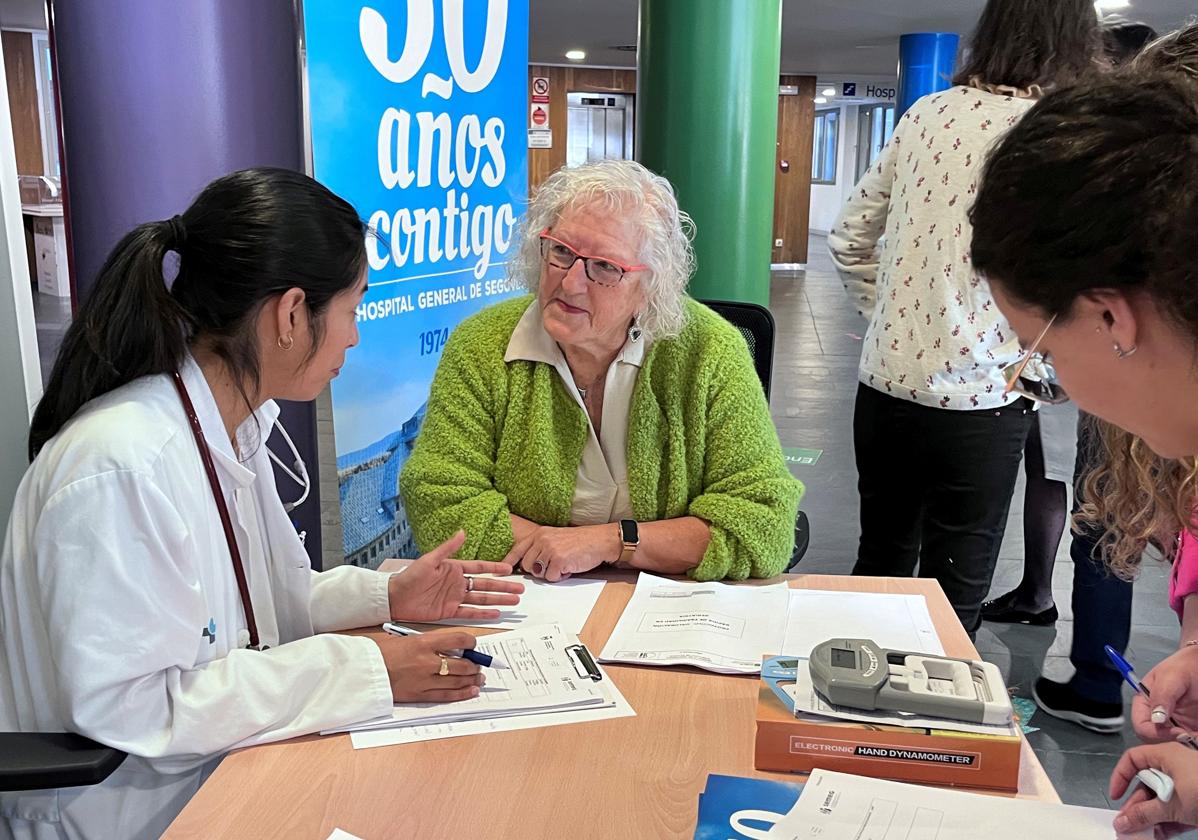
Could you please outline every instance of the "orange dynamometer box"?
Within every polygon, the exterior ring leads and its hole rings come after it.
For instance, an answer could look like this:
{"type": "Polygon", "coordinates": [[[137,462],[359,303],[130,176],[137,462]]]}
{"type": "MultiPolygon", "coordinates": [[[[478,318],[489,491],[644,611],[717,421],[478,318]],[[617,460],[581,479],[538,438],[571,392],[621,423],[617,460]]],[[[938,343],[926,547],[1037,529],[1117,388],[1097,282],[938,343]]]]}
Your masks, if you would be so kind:
{"type": "Polygon", "coordinates": [[[983,735],[946,730],[922,729],[835,720],[824,717],[797,717],[793,699],[786,689],[794,686],[797,663],[806,664],[805,660],[777,656],[764,659],[756,718],[755,767],[762,771],[810,773],[815,768],[900,781],[1016,792],[1018,784],[1022,739],[1017,723],[1004,735],[983,735]]]}

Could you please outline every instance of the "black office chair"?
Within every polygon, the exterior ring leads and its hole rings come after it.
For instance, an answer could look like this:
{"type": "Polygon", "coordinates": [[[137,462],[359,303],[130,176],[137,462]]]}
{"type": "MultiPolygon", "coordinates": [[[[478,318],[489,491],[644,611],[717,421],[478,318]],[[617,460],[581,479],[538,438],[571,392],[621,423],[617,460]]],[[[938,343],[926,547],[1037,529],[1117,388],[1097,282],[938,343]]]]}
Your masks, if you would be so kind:
{"type": "Polygon", "coordinates": [[[68,733],[40,733],[0,732],[0,792],[47,789],[93,785],[105,781],[125,759],[127,753],[104,745],[79,735],[68,733]]]}
{"type": "Polygon", "coordinates": [[[700,301],[716,312],[738,329],[746,340],[768,403],[770,397],[775,329],[775,321],[768,309],[757,304],[741,302],[713,301],[700,301]]]}
{"type": "MultiPolygon", "coordinates": [[[[754,303],[705,300],[701,302],[723,317],[740,331],[748,346],[767,401],[769,401],[772,374],[775,327],[774,318],[767,308],[754,303]]],[[[810,541],[810,524],[806,513],[800,510],[796,518],[794,551],[785,571],[789,572],[796,567],[808,549],[810,541]]]]}

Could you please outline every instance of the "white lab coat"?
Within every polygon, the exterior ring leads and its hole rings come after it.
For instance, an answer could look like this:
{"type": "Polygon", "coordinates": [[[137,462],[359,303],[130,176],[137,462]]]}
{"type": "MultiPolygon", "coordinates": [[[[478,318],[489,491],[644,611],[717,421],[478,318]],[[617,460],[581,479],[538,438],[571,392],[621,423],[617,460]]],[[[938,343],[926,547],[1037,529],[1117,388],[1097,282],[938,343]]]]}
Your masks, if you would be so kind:
{"type": "Polygon", "coordinates": [[[20,484],[0,561],[0,731],[74,731],[130,753],[110,779],[99,786],[0,795],[0,838],[138,838],[159,836],[227,751],[388,714],[393,706],[389,680],[378,645],[366,638],[315,633],[380,623],[388,618],[387,575],[348,566],[315,574],[278,497],[264,441],[278,414],[277,406],[268,402],[238,430],[242,452],[254,453],[242,464],[236,460],[207,382],[191,359],[181,372],[211,448],[243,557],[264,652],[242,649],[249,637],[222,526],[180,399],[167,375],[143,378],[90,402],[42,451],[20,484]]]}

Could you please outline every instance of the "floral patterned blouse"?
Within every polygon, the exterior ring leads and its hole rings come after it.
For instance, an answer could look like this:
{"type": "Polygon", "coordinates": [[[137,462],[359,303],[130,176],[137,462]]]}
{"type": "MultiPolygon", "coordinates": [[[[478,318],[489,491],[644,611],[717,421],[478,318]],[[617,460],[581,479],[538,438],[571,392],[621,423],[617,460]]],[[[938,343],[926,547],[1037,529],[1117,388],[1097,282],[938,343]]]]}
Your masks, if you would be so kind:
{"type": "Polygon", "coordinates": [[[960,86],[919,99],[898,123],[893,138],[856,187],[828,236],[828,246],[845,286],[861,314],[870,319],[859,369],[859,381],[876,390],[926,406],[954,410],[992,409],[1018,398],[1003,396],[1002,368],[1020,357],[1018,340],[994,304],[987,282],[973,271],[970,256],[971,228],[968,217],[989,148],[1034,104],[1032,100],[960,86]]]}

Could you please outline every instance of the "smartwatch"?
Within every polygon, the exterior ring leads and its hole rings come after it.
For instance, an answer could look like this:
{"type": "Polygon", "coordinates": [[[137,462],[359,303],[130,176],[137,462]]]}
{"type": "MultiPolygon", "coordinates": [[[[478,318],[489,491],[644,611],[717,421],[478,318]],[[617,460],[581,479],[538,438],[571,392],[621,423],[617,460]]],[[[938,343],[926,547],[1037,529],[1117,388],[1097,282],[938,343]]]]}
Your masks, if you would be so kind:
{"type": "Polygon", "coordinates": [[[626,568],[631,566],[631,562],[639,544],[639,532],[637,523],[633,520],[625,519],[619,521],[620,536],[622,543],[622,550],[617,565],[626,568]]]}

